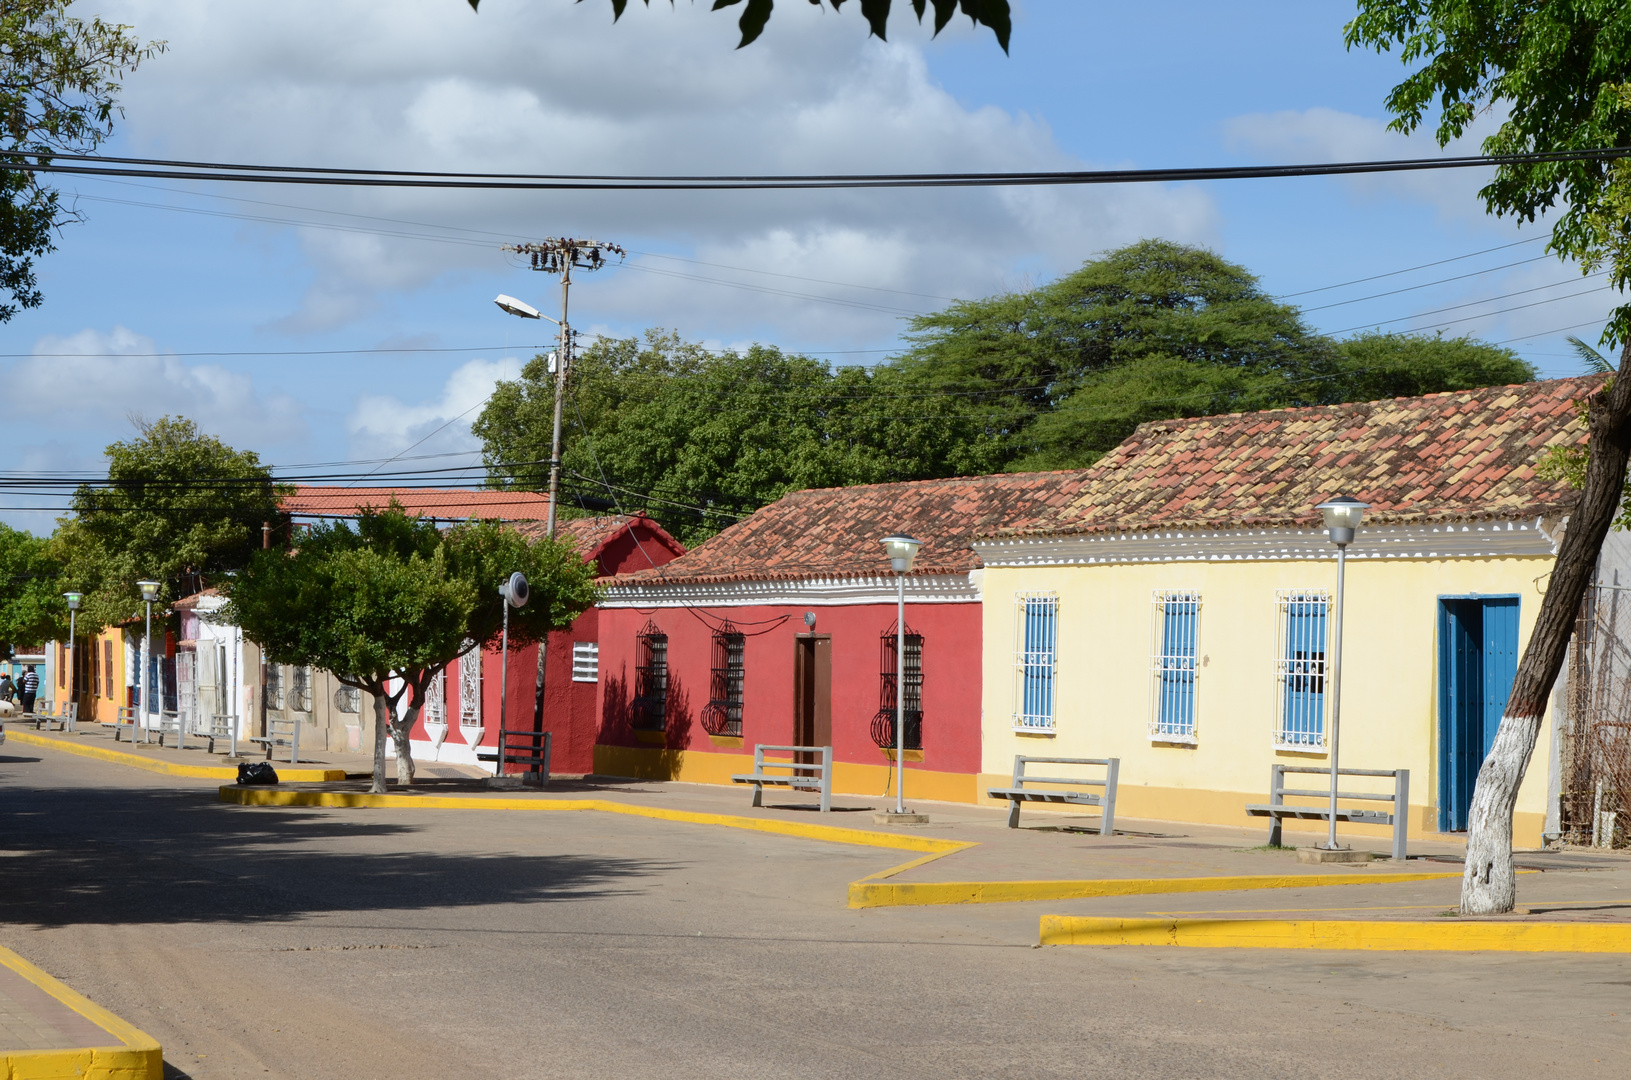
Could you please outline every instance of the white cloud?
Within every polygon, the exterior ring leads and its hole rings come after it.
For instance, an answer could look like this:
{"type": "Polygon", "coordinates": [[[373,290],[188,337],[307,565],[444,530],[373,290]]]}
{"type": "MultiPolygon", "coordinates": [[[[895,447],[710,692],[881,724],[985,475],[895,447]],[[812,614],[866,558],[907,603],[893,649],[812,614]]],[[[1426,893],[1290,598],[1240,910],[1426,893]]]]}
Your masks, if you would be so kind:
{"type": "Polygon", "coordinates": [[[470,433],[470,426],[499,380],[517,378],[522,362],[515,358],[496,360],[472,359],[450,374],[437,398],[410,404],[393,395],[362,395],[345,423],[355,458],[369,460],[395,455],[453,454],[480,448],[480,442],[470,433]]]}
{"type": "MultiPolygon", "coordinates": [[[[786,4],[754,48],[733,52],[734,20],[691,7],[632,7],[614,29],[603,5],[488,1],[477,16],[455,0],[236,0],[123,0],[108,13],[172,44],[129,82],[127,133],[134,149],[183,157],[441,169],[565,173],[948,171],[1082,167],[1035,117],[962,104],[931,78],[916,35],[902,25],[904,43],[865,42],[861,20],[786,4]]],[[[372,191],[282,191],[273,200],[469,229],[470,246],[302,229],[297,233],[313,279],[301,306],[270,326],[299,334],[342,326],[459,272],[504,270],[500,240],[579,232],[762,270],[938,295],[979,296],[1021,276],[1069,271],[1096,251],[1149,234],[1205,243],[1216,239],[1212,197],[1196,188],[1107,189],[663,193],[372,191]]],[[[703,269],[673,265],[691,281],[634,273],[606,276],[594,286],[596,307],[638,325],[675,325],[693,334],[771,330],[833,341],[893,334],[897,316],[887,312],[717,286],[703,269]]],[[[832,289],[760,277],[760,286],[830,296],[832,289]]]]}
{"type": "Polygon", "coordinates": [[[160,349],[155,341],[120,325],[107,332],[88,328],[68,336],[45,335],[37,340],[32,355],[10,367],[8,389],[31,403],[31,419],[70,427],[103,429],[136,413],[151,419],[164,415],[186,415],[207,431],[236,444],[288,443],[306,436],[302,406],[286,395],[260,393],[251,376],[210,364],[188,364],[160,349]]]}

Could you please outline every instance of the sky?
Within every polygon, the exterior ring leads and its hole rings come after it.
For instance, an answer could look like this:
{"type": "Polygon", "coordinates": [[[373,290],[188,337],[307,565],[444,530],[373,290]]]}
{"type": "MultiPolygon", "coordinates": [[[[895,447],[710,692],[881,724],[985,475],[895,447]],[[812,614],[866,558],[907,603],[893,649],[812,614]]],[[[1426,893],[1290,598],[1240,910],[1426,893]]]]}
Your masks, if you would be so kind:
{"type": "MultiPolygon", "coordinates": [[[[1391,176],[997,190],[517,193],[319,189],[63,177],[58,184],[82,215],[38,267],[46,303],[0,326],[6,421],[0,428],[0,470],[101,475],[105,445],[134,435],[133,419],[179,414],[289,474],[469,468],[480,463],[469,425],[498,379],[514,377],[554,328],[501,313],[492,297],[508,292],[558,316],[559,280],[528,268],[500,245],[555,235],[587,236],[625,246],[625,262],[573,280],[570,317],[579,332],[627,337],[658,327],[719,348],[761,342],[847,364],[874,363],[899,350],[906,320],[954,301],[1039,285],[1106,250],[1149,236],[1208,247],[1249,270],[1322,332],[1441,330],[1509,345],[1549,376],[1580,371],[1565,334],[1596,342],[1614,294],[1544,252],[1545,227],[1488,217],[1477,199],[1481,170],[1391,176]]],[[[122,121],[103,153],[163,158],[340,167],[561,173],[832,173],[1160,167],[1317,162],[1472,153],[1493,122],[1443,152],[1430,135],[1389,133],[1383,99],[1407,71],[1395,56],[1345,50],[1341,39],[1352,1],[1111,3],[1098,0],[1017,0],[1010,55],[962,18],[934,39],[898,0],[888,43],[868,37],[860,11],[783,2],[759,42],[738,51],[734,12],[699,3],[632,5],[614,27],[609,0],[484,0],[478,15],[462,0],[81,0],[73,10],[125,23],[169,48],[124,81],[122,121]]],[[[0,521],[45,534],[66,500],[5,494],[0,521]]]]}

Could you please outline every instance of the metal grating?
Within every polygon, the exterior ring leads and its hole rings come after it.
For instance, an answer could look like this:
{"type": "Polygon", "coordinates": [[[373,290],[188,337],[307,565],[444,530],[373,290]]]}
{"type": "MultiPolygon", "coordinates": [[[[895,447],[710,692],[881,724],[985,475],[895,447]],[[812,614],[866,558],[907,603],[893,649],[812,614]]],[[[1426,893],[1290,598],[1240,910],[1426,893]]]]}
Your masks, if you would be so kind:
{"type": "Polygon", "coordinates": [[[1198,591],[1158,591],[1153,594],[1152,695],[1151,738],[1157,741],[1193,742],[1196,738],[1196,693],[1200,600],[1198,591]]]}
{"type": "Polygon", "coordinates": [[[1277,595],[1279,656],[1275,660],[1276,706],[1275,746],[1282,749],[1316,751],[1325,749],[1325,693],[1329,597],[1324,590],[1281,591],[1277,595]]]}
{"type": "Polygon", "coordinates": [[[1056,592],[1016,594],[1017,619],[1016,628],[1015,709],[1012,723],[1016,730],[1052,732],[1055,727],[1055,686],[1057,671],[1057,633],[1059,598],[1056,592]]]}

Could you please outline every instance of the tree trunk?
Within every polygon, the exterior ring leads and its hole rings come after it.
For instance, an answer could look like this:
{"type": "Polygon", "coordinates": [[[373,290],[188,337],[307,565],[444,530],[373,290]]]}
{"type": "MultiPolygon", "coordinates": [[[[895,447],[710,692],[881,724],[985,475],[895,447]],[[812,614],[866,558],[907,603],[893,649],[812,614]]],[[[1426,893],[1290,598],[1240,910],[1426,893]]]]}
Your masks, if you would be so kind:
{"type": "Polygon", "coordinates": [[[1581,599],[1592,578],[1601,547],[1617,513],[1624,488],[1631,437],[1631,345],[1623,348],[1619,372],[1608,387],[1589,398],[1589,455],[1584,489],[1566,524],[1564,538],[1550,577],[1531,638],[1520,662],[1497,735],[1478,775],[1469,813],[1468,838],[1460,911],[1465,915],[1504,914],[1515,906],[1515,874],[1512,853],[1513,813],[1518,792],[1536,743],[1546,704],[1565,657],[1581,599]]]}
{"type": "Polygon", "coordinates": [[[389,719],[388,705],[385,696],[381,693],[371,693],[374,702],[375,722],[374,755],[373,777],[370,789],[370,794],[383,794],[387,792],[386,779],[386,742],[389,719]]]}
{"type": "Polygon", "coordinates": [[[546,632],[540,641],[538,647],[535,691],[534,732],[542,732],[545,700],[547,654],[550,635],[546,632]]]}
{"type": "Polygon", "coordinates": [[[407,702],[404,718],[392,722],[392,733],[396,742],[398,762],[398,786],[412,786],[415,779],[415,770],[411,747],[411,732],[422,711],[425,700],[425,689],[433,675],[428,671],[420,671],[416,679],[404,677],[404,689],[407,695],[407,702]]]}

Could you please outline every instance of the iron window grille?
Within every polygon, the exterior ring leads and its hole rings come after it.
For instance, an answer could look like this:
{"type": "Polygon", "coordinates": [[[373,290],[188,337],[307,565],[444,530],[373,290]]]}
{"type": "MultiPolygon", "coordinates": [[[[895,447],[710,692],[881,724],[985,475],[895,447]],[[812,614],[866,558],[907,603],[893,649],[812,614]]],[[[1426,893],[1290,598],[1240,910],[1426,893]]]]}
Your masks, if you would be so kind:
{"type": "Polygon", "coordinates": [[[923,637],[907,625],[904,643],[904,679],[897,677],[897,658],[899,654],[899,640],[895,626],[885,630],[881,636],[881,660],[880,709],[872,720],[871,733],[876,745],[884,749],[894,749],[896,745],[897,721],[897,688],[903,686],[904,738],[906,750],[922,750],[923,637]]]}
{"type": "Polygon", "coordinates": [[[1192,591],[1157,591],[1153,594],[1152,691],[1153,706],[1150,730],[1151,738],[1156,741],[1193,743],[1196,739],[1196,691],[1200,594],[1192,591]]]}
{"type": "Polygon", "coordinates": [[[334,691],[334,703],[337,710],[342,713],[351,714],[360,713],[361,703],[361,691],[354,687],[342,685],[334,691]]]}
{"type": "Polygon", "coordinates": [[[1329,595],[1323,590],[1282,591],[1277,592],[1278,636],[1281,646],[1275,666],[1277,701],[1275,747],[1294,750],[1323,750],[1325,746],[1325,692],[1329,595]]]}
{"type": "Polygon", "coordinates": [[[710,688],[710,700],[702,715],[703,728],[712,736],[742,736],[745,636],[726,620],[713,636],[710,688]]]}
{"type": "Polygon", "coordinates": [[[636,693],[633,702],[631,722],[636,729],[658,731],[665,730],[669,677],[667,656],[668,638],[654,623],[649,622],[637,637],[636,693]]]}
{"type": "Polygon", "coordinates": [[[573,642],[572,662],[572,681],[593,683],[598,681],[598,642],[573,642]]]}
{"type": "Polygon", "coordinates": [[[265,669],[265,683],[264,698],[266,707],[270,710],[277,711],[283,711],[285,704],[284,682],[282,675],[282,666],[274,663],[268,663],[265,669]]]}
{"type": "Polygon", "coordinates": [[[291,668],[291,683],[289,695],[291,711],[309,714],[312,710],[311,679],[311,667],[295,666],[291,668]]]}
{"type": "Polygon", "coordinates": [[[1057,671],[1057,634],[1059,599],[1056,592],[1016,594],[1017,619],[1016,626],[1015,706],[1013,724],[1014,730],[1052,732],[1055,728],[1055,686],[1057,671]]]}
{"type": "Polygon", "coordinates": [[[461,727],[478,728],[482,726],[482,673],[481,654],[479,646],[473,644],[458,657],[458,677],[460,720],[461,727]]]}

